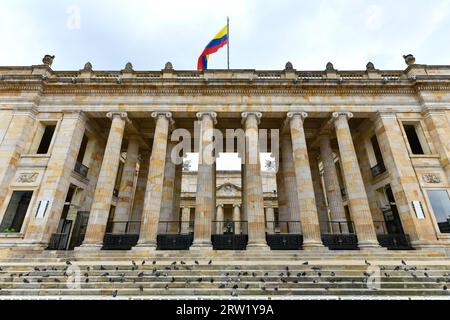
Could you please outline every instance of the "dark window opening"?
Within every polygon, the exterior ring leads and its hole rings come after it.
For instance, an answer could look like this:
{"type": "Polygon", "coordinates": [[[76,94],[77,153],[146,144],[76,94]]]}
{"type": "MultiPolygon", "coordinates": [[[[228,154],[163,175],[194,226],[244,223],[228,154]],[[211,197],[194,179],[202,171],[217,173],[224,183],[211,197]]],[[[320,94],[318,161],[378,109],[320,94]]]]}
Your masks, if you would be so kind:
{"type": "Polygon", "coordinates": [[[0,232],[20,232],[22,225],[32,197],[33,191],[14,191],[12,195],[4,216],[2,222],[0,226],[0,232]]]}
{"type": "Polygon", "coordinates": [[[51,143],[56,126],[54,125],[47,125],[45,128],[42,138],[37,151],[37,154],[47,154],[51,143]]]}
{"type": "Polygon", "coordinates": [[[417,134],[416,127],[413,125],[406,125],[405,123],[404,128],[405,132],[412,152],[412,154],[424,154],[424,151],[419,138],[417,134]]]}
{"type": "Polygon", "coordinates": [[[78,155],[77,160],[77,162],[82,163],[83,163],[83,161],[85,154],[88,141],[88,138],[84,135],[82,140],[78,155]]]}
{"type": "Polygon", "coordinates": [[[375,156],[377,164],[373,167],[371,168],[372,176],[375,177],[385,172],[386,170],[383,159],[378,141],[376,135],[372,136],[371,141],[372,146],[375,156]]]}

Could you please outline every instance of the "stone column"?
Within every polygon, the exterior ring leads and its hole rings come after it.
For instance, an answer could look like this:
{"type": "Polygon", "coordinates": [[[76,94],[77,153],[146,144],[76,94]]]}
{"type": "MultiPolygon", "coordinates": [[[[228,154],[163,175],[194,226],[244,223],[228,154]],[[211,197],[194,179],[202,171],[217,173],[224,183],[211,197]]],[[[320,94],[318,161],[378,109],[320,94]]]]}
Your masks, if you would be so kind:
{"type": "Polygon", "coordinates": [[[223,230],[224,212],[224,206],[223,204],[219,204],[217,205],[216,216],[216,234],[223,234],[223,230]]]}
{"type": "Polygon", "coordinates": [[[51,155],[44,175],[39,190],[27,229],[24,242],[38,245],[46,247],[50,241],[51,235],[56,232],[61,216],[65,200],[70,184],[70,178],[73,171],[85,129],[87,119],[83,113],[69,113],[63,115],[59,128],[56,133],[55,142],[51,151],[51,155]],[[33,213],[37,212],[39,203],[48,201],[47,208],[43,216],[37,216],[33,213]]]}
{"type": "Polygon", "coordinates": [[[289,120],[292,144],[293,156],[296,180],[296,189],[298,192],[298,198],[301,217],[301,223],[303,238],[303,248],[323,247],[321,239],[320,229],[315,199],[308,154],[303,124],[304,119],[308,116],[305,112],[289,112],[287,116],[289,120]]]}
{"type": "Polygon", "coordinates": [[[216,118],[217,114],[214,112],[200,112],[196,114],[201,123],[199,150],[199,159],[197,179],[196,202],[194,232],[194,242],[190,249],[212,249],[211,236],[211,222],[215,212],[215,193],[216,189],[215,180],[215,159],[213,153],[214,144],[213,143],[213,132],[214,126],[217,122],[216,118]]]}
{"type": "Polygon", "coordinates": [[[17,165],[20,159],[20,155],[26,152],[25,148],[27,143],[32,137],[32,130],[29,129],[34,127],[34,123],[36,119],[36,115],[37,111],[34,107],[30,108],[22,108],[14,110],[13,114],[0,146],[0,208],[3,203],[11,181],[15,174],[17,165]]]}
{"type": "Polygon", "coordinates": [[[447,181],[450,185],[450,138],[449,140],[450,125],[446,115],[446,108],[425,108],[425,111],[423,112],[426,125],[429,131],[437,150],[440,156],[440,160],[441,164],[445,171],[447,177],[447,181]]]}
{"type": "Polygon", "coordinates": [[[345,183],[351,216],[354,223],[358,239],[358,245],[361,249],[379,247],[371,214],[368,200],[358,162],[348,122],[349,118],[353,117],[353,113],[343,112],[335,112],[333,117],[339,148],[341,164],[345,183]]]}
{"type": "Polygon", "coordinates": [[[390,184],[395,198],[396,204],[404,232],[409,235],[412,245],[418,248],[426,246],[436,241],[436,236],[431,218],[431,214],[428,210],[424,197],[413,166],[411,162],[403,134],[395,114],[387,113],[379,113],[376,118],[375,123],[375,132],[377,136],[385,165],[391,178],[390,184]],[[418,219],[412,206],[412,201],[421,201],[424,212],[425,219],[418,219]]]}
{"type": "Polygon", "coordinates": [[[181,234],[189,234],[190,213],[190,208],[188,207],[184,207],[182,208],[181,225],[181,234]]]}
{"type": "Polygon", "coordinates": [[[145,193],[147,185],[147,179],[149,167],[150,153],[149,151],[142,152],[140,157],[138,177],[137,180],[133,206],[131,216],[132,225],[130,225],[130,232],[133,233],[138,234],[140,229],[140,223],[142,215],[144,204],[145,193]]]}
{"type": "Polygon", "coordinates": [[[296,174],[293,156],[292,141],[289,134],[282,134],[281,139],[282,167],[284,179],[284,189],[286,193],[287,205],[287,219],[285,220],[279,219],[280,223],[280,232],[287,232],[288,229],[290,233],[296,234],[300,234],[301,232],[300,220],[300,214],[299,201],[297,187],[296,174]],[[286,221],[290,222],[288,227],[286,221]]]}
{"type": "Polygon", "coordinates": [[[178,215],[176,215],[174,210],[175,198],[174,199],[175,191],[175,183],[176,167],[174,162],[172,161],[171,156],[172,150],[176,143],[169,141],[167,146],[164,177],[161,209],[160,218],[161,225],[159,226],[160,232],[158,232],[163,234],[167,233],[171,234],[177,231],[178,226],[176,222],[174,222],[178,220],[178,215]]]}
{"type": "Polygon", "coordinates": [[[266,207],[265,209],[265,213],[266,221],[271,222],[273,223],[266,224],[266,232],[269,234],[273,234],[274,232],[274,224],[273,222],[275,221],[274,208],[272,207],[266,207]]]}
{"type": "Polygon", "coordinates": [[[330,233],[328,222],[329,221],[328,210],[326,206],[324,193],[323,189],[322,182],[317,159],[314,155],[309,152],[309,161],[311,168],[311,173],[314,191],[319,220],[320,229],[322,234],[330,233]]]}
{"type": "Polygon", "coordinates": [[[122,177],[120,184],[119,191],[118,202],[115,211],[114,222],[122,222],[114,226],[113,232],[120,233],[126,233],[126,223],[122,223],[128,221],[130,217],[131,205],[134,184],[136,171],[136,166],[138,159],[139,146],[139,142],[138,137],[133,135],[129,137],[128,146],[126,154],[126,159],[123,170],[122,177]]]}
{"type": "Polygon", "coordinates": [[[348,233],[347,219],[346,218],[343,201],[338,179],[332,148],[331,149],[330,136],[327,134],[323,134],[319,137],[320,145],[320,150],[324,173],[324,178],[325,186],[332,223],[331,225],[334,233],[339,233],[341,229],[343,233],[348,233]],[[340,227],[339,222],[342,222],[340,227]]]}
{"type": "Polygon", "coordinates": [[[262,184],[261,171],[259,155],[260,151],[259,148],[258,127],[262,114],[259,112],[244,112],[242,115],[246,138],[245,153],[245,182],[244,186],[245,190],[245,198],[241,201],[246,204],[245,209],[248,222],[248,242],[247,249],[269,249],[266,242],[265,231],[264,202],[262,184]]]}
{"type": "Polygon", "coordinates": [[[241,234],[241,218],[240,205],[238,204],[233,204],[233,218],[235,234],[241,234]]]}
{"type": "Polygon", "coordinates": [[[129,121],[125,112],[109,112],[107,117],[112,119],[112,122],[107,142],[100,172],[94,195],[93,203],[89,217],[85,238],[82,245],[79,249],[99,249],[102,247],[106,226],[109,216],[112,201],[114,186],[118,170],[121,152],[121,147],[126,121],[129,121]]]}
{"type": "MultiPolygon", "coordinates": [[[[277,191],[278,209],[278,215],[280,221],[285,221],[289,220],[289,213],[287,205],[287,200],[284,179],[283,162],[281,153],[280,153],[276,176],[277,191]]],[[[274,222],[272,222],[271,225],[267,225],[272,229],[276,228],[274,222]]]]}
{"type": "Polygon", "coordinates": [[[152,148],[152,153],[150,158],[146,192],[145,191],[144,206],[141,221],[141,229],[138,243],[132,250],[155,250],[157,245],[156,241],[162,203],[163,183],[164,179],[167,145],[170,125],[173,123],[172,117],[172,113],[168,112],[153,112],[152,117],[156,119],[156,124],[152,148]]]}

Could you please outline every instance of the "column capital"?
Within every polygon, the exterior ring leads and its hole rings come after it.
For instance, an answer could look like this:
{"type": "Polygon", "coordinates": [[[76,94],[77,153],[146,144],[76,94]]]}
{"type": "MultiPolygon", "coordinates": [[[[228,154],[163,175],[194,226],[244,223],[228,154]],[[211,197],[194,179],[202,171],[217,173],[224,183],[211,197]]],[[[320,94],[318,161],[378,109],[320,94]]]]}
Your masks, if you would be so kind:
{"type": "Polygon", "coordinates": [[[116,111],[110,111],[112,112],[108,112],[106,115],[107,118],[114,119],[115,117],[119,117],[124,120],[128,123],[130,123],[131,122],[126,112],[116,111]]]}
{"type": "Polygon", "coordinates": [[[241,123],[243,124],[248,118],[249,116],[253,115],[255,116],[257,121],[258,121],[258,124],[260,124],[260,120],[262,117],[262,113],[258,111],[246,111],[241,113],[242,121],[241,123]]]}
{"type": "Polygon", "coordinates": [[[210,116],[214,123],[215,126],[217,123],[217,114],[216,112],[208,111],[201,111],[196,113],[196,117],[200,120],[205,116],[210,116]]]}
{"type": "Polygon", "coordinates": [[[332,119],[335,120],[337,120],[339,117],[344,116],[345,116],[347,120],[348,120],[354,117],[354,114],[350,112],[334,112],[332,115],[332,119]]]}
{"type": "Polygon", "coordinates": [[[216,204],[217,208],[221,207],[222,209],[224,206],[224,204],[217,204],[217,206],[216,204]]]}
{"type": "Polygon", "coordinates": [[[240,209],[241,204],[239,203],[234,203],[233,206],[233,208],[239,207],[240,209]]]}
{"type": "Polygon", "coordinates": [[[160,117],[165,117],[169,119],[172,119],[172,113],[167,111],[156,111],[151,113],[151,117],[156,119],[160,117]]]}
{"type": "Polygon", "coordinates": [[[301,111],[292,111],[287,113],[287,118],[291,120],[295,117],[299,115],[302,121],[308,117],[308,113],[301,111]]]}

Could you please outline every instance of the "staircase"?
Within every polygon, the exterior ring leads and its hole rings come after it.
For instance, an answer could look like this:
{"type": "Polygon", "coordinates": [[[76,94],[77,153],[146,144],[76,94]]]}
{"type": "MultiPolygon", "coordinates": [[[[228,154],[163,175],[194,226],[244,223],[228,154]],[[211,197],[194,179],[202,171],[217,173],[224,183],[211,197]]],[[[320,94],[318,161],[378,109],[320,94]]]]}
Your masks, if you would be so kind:
{"type": "Polygon", "coordinates": [[[450,299],[450,294],[447,288],[450,284],[450,260],[444,253],[431,251],[379,251],[373,252],[351,251],[329,252],[297,251],[273,251],[267,253],[244,251],[223,251],[201,252],[179,251],[159,251],[143,254],[130,251],[109,251],[91,252],[14,250],[0,258],[0,299],[37,298],[72,299],[78,298],[89,299],[101,298],[120,299],[177,298],[232,298],[236,297],[256,299],[294,299],[311,298],[316,299],[357,298],[419,298],[450,299]]]}

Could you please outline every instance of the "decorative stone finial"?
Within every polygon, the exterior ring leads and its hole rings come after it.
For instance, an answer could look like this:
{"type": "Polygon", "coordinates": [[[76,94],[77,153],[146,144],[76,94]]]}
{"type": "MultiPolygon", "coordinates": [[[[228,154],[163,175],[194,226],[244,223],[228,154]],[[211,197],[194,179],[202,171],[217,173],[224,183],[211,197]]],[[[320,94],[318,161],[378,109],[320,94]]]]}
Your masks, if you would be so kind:
{"type": "Polygon", "coordinates": [[[169,61],[170,62],[166,62],[164,69],[165,70],[173,70],[173,66],[171,62],[169,61]]]}
{"type": "Polygon", "coordinates": [[[330,62],[328,62],[326,66],[326,71],[335,71],[333,64],[330,62]]]}
{"type": "Polygon", "coordinates": [[[43,59],[42,58],[42,63],[43,61],[44,65],[46,65],[50,67],[52,65],[53,61],[53,59],[56,57],[53,55],[45,55],[43,59]]]}
{"type": "Polygon", "coordinates": [[[87,62],[84,66],[83,71],[92,71],[92,64],[89,62],[87,62]]]}
{"type": "Polygon", "coordinates": [[[133,66],[131,62],[128,62],[125,66],[125,67],[124,71],[131,72],[135,71],[133,70],[133,66]]]}
{"type": "Polygon", "coordinates": [[[291,62],[287,62],[285,66],[285,70],[289,70],[290,71],[294,70],[293,65],[291,62]]]}
{"type": "Polygon", "coordinates": [[[406,54],[408,55],[404,55],[403,58],[405,59],[405,63],[409,66],[413,65],[414,63],[415,65],[415,57],[411,54],[406,54]]]}
{"type": "Polygon", "coordinates": [[[375,70],[374,64],[372,62],[368,62],[370,63],[367,63],[366,68],[367,71],[371,71],[375,70]]]}

